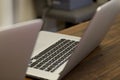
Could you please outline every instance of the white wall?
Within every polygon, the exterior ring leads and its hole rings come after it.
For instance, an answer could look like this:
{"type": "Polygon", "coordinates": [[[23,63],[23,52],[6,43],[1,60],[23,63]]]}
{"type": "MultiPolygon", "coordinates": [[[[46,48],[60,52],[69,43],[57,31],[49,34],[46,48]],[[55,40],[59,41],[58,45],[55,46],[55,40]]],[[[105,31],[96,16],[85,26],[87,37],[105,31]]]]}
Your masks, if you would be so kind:
{"type": "Polygon", "coordinates": [[[13,24],[13,11],[12,4],[13,6],[12,1],[13,0],[0,0],[0,27],[3,26],[9,25],[13,24]]]}
{"type": "Polygon", "coordinates": [[[35,18],[35,15],[33,7],[32,0],[15,0],[14,6],[15,4],[14,8],[15,6],[15,13],[14,11],[15,15],[15,22],[20,22],[30,20],[35,18]]]}
{"type": "Polygon", "coordinates": [[[35,15],[32,3],[32,0],[0,0],[0,27],[3,26],[11,25],[15,23],[25,21],[30,20],[35,18],[35,15]]]}

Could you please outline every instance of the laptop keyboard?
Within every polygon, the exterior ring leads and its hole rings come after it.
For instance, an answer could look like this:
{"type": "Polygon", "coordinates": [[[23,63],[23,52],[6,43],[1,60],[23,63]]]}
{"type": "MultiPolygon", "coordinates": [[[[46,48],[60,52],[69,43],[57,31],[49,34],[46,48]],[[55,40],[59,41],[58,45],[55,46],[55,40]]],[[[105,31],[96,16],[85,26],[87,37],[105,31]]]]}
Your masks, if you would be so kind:
{"type": "Polygon", "coordinates": [[[62,39],[60,40],[43,51],[31,59],[31,61],[29,65],[31,67],[42,70],[53,72],[59,67],[61,66],[59,65],[61,65],[66,61],[67,61],[71,54],[73,50],[74,50],[78,43],[77,41],[62,39]]]}

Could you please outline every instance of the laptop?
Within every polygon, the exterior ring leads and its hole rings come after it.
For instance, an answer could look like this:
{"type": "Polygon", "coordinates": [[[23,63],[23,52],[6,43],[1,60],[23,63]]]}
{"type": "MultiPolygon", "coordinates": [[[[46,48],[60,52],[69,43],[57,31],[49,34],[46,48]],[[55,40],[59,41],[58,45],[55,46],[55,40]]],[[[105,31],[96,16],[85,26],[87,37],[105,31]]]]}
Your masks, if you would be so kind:
{"type": "Polygon", "coordinates": [[[31,21],[20,23],[6,27],[0,27],[0,80],[24,80],[25,76],[26,70],[27,69],[31,54],[32,54],[33,49],[36,39],[41,27],[42,21],[40,20],[33,20],[31,21]]]}
{"type": "Polygon", "coordinates": [[[59,80],[63,78],[66,74],[78,64],[79,64],[81,60],[82,60],[92,51],[98,46],[103,39],[105,35],[108,31],[113,21],[119,13],[120,11],[120,1],[118,0],[112,0],[99,7],[98,8],[94,16],[85,32],[82,38],[73,36],[56,33],[45,31],[40,31],[35,47],[33,53],[31,57],[31,61],[30,61],[28,69],[26,74],[27,74],[28,77],[36,78],[46,80],[59,80]]]}

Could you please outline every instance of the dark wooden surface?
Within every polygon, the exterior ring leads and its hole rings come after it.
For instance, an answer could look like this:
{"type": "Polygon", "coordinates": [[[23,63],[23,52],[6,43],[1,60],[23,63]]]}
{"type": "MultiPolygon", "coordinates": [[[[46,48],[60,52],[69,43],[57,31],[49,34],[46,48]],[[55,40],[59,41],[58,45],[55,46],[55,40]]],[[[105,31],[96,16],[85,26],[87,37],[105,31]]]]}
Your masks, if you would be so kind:
{"type": "MultiPolygon", "coordinates": [[[[113,26],[112,26],[107,34],[104,39],[101,43],[94,51],[90,53],[90,55],[80,62],[78,66],[77,66],[62,79],[63,80],[120,80],[120,16],[117,16],[116,20],[114,21],[113,26]]],[[[84,32],[86,28],[89,23],[90,22],[85,22],[87,23],[80,24],[64,30],[58,32],[61,33],[71,35],[78,36],[82,36],[82,35],[84,32]]],[[[29,79],[27,78],[24,80],[31,80],[33,79],[29,79]]]]}

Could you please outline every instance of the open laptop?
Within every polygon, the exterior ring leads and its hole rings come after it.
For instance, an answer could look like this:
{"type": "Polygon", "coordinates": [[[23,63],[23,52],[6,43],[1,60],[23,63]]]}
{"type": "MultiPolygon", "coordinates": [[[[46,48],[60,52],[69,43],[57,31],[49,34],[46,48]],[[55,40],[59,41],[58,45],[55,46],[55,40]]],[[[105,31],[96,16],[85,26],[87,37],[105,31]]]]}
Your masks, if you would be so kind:
{"type": "Polygon", "coordinates": [[[40,79],[51,80],[56,80],[60,79],[64,76],[72,69],[84,58],[93,50],[98,46],[103,39],[105,35],[108,31],[113,21],[119,13],[120,11],[120,1],[118,0],[112,0],[97,8],[96,13],[90,23],[82,38],[73,36],[56,33],[49,32],[45,31],[41,31],[38,38],[33,54],[31,58],[31,62],[30,63],[26,74],[28,76],[40,79]]]}
{"type": "Polygon", "coordinates": [[[40,20],[33,20],[31,21],[20,23],[6,27],[0,27],[0,80],[24,80],[25,76],[26,70],[27,69],[31,54],[32,54],[33,49],[36,39],[41,27],[42,21],[40,20]]]}

